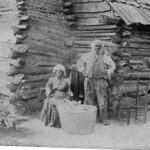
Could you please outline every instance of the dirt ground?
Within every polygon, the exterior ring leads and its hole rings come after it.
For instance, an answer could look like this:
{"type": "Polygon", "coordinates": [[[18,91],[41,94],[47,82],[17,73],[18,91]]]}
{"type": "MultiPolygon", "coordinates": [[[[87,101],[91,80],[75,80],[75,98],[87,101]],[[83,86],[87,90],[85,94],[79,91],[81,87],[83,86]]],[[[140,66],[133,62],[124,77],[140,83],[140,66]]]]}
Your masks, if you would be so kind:
{"type": "Polygon", "coordinates": [[[20,146],[25,146],[58,147],[69,147],[92,148],[109,148],[126,149],[124,148],[146,149],[150,148],[150,112],[148,112],[148,116],[147,123],[145,124],[139,122],[135,123],[133,120],[129,126],[124,122],[119,121],[115,120],[111,120],[109,126],[104,126],[101,124],[96,124],[95,131],[95,132],[89,135],[70,135],[66,133],[61,129],[54,128],[50,127],[45,127],[41,121],[39,120],[37,116],[32,117],[34,116],[21,117],[19,118],[17,123],[17,127],[15,131],[11,130],[7,130],[3,128],[0,128],[0,145],[5,146],[3,145],[20,146]]]}

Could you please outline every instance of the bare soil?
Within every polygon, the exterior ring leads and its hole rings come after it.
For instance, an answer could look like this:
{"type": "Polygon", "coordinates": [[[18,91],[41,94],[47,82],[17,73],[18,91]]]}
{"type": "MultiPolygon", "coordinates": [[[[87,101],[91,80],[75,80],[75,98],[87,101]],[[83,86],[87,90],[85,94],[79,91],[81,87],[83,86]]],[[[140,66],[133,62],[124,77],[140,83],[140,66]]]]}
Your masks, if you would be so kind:
{"type": "Polygon", "coordinates": [[[105,126],[101,124],[96,124],[95,131],[95,132],[89,135],[71,135],[66,133],[61,129],[49,127],[45,127],[42,122],[37,118],[39,117],[35,115],[23,117],[20,117],[17,122],[17,126],[16,130],[8,130],[4,128],[0,128],[0,145],[15,146],[25,146],[58,147],[69,147],[92,148],[108,148],[127,149],[131,148],[140,149],[146,149],[150,148],[150,111],[148,114],[147,124],[143,124],[140,120],[135,124],[134,120],[132,120],[130,125],[128,125],[124,122],[116,120],[110,120],[110,124],[109,126],[105,126]]]}

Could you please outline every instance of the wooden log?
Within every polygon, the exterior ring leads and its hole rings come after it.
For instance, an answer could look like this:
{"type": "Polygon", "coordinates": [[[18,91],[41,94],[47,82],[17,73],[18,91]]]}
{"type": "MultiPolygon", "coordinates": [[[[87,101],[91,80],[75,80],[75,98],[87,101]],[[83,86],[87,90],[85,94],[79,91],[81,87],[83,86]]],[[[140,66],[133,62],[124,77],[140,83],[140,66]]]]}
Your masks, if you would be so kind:
{"type": "Polygon", "coordinates": [[[20,53],[16,51],[11,50],[9,54],[9,58],[14,59],[18,58],[19,56],[20,58],[20,53]]]}
{"type": "Polygon", "coordinates": [[[89,26],[81,26],[74,29],[79,30],[86,31],[93,30],[107,30],[108,28],[108,30],[112,29],[116,29],[116,25],[112,25],[108,24],[105,23],[105,24],[98,25],[94,26],[95,25],[89,26]]]}
{"type": "Polygon", "coordinates": [[[8,63],[16,67],[20,68],[25,65],[25,60],[23,58],[19,58],[15,60],[14,59],[10,59],[9,58],[8,63]]]}
{"type": "Polygon", "coordinates": [[[79,0],[73,1],[75,0],[70,0],[70,2],[74,3],[72,4],[79,3],[84,3],[97,2],[102,2],[104,0],[79,0]]]}
{"type": "Polygon", "coordinates": [[[141,52],[143,51],[139,52],[135,51],[130,51],[130,54],[133,56],[137,56],[146,57],[150,57],[150,53],[148,52],[141,52]]]}
{"type": "MultiPolygon", "coordinates": [[[[32,24],[34,24],[34,27],[39,26],[42,31],[43,33],[43,31],[48,32],[54,33],[58,35],[63,35],[63,36],[71,33],[70,32],[70,30],[69,32],[67,27],[66,29],[66,24],[65,26],[64,22],[60,22],[59,20],[53,21],[47,21],[43,20],[45,21],[40,20],[36,21],[37,20],[32,20],[32,24]]],[[[35,29],[36,31],[38,30],[36,29],[35,29]]]]}
{"type": "MultiPolygon", "coordinates": [[[[78,41],[76,40],[75,39],[74,44],[79,45],[84,45],[90,47],[91,41],[86,40],[78,41]]],[[[119,47],[117,44],[107,41],[103,41],[105,47],[119,47]]]]}
{"type": "MultiPolygon", "coordinates": [[[[123,93],[132,93],[137,91],[137,86],[135,85],[131,85],[133,86],[128,87],[130,86],[124,87],[124,89],[123,93]]],[[[146,89],[146,86],[139,86],[139,91],[142,91],[146,89]]],[[[150,87],[149,86],[149,88],[150,88],[150,87]]]]}
{"type": "Polygon", "coordinates": [[[86,34],[84,35],[89,34],[90,34],[94,33],[92,34],[97,33],[115,33],[115,30],[111,29],[113,30],[109,29],[111,30],[108,29],[106,30],[100,29],[102,30],[91,30],[87,31],[83,30],[84,31],[80,30],[81,31],[77,30],[72,31],[73,35],[77,35],[80,34],[78,35],[82,34],[86,34]]]}
{"type": "MultiPolygon", "coordinates": [[[[132,84],[136,85],[137,84],[137,80],[124,80],[124,84],[127,85],[134,85],[132,84]]],[[[148,83],[149,85],[150,81],[150,80],[142,80],[143,83],[148,83]]]]}
{"type": "Polygon", "coordinates": [[[24,11],[26,11],[27,10],[25,6],[21,5],[17,6],[18,9],[24,11]]]}
{"type": "Polygon", "coordinates": [[[23,15],[27,15],[27,11],[21,10],[16,11],[18,12],[17,16],[20,17],[23,15]]]}
{"type": "Polygon", "coordinates": [[[132,64],[143,64],[143,60],[131,60],[130,58],[129,63],[132,64]]]}
{"type": "Polygon", "coordinates": [[[73,7],[72,12],[79,12],[77,13],[88,12],[86,13],[91,12],[95,13],[98,12],[102,12],[109,11],[110,10],[110,6],[107,2],[103,1],[105,2],[101,2],[89,3],[83,3],[77,4],[79,3],[74,3],[73,7]]]}
{"type": "Polygon", "coordinates": [[[44,82],[44,79],[41,83],[41,81],[27,82],[26,83],[26,79],[24,82],[25,86],[30,87],[28,88],[35,89],[41,87],[45,87],[46,83],[46,79],[44,82]]]}
{"type": "Polygon", "coordinates": [[[44,62],[40,61],[42,62],[37,62],[35,66],[48,67],[52,67],[58,64],[58,63],[61,64],[63,63],[63,60],[57,60],[55,61],[48,62],[42,61],[44,62]]]}
{"type": "MultiPolygon", "coordinates": [[[[147,66],[141,65],[131,65],[132,70],[143,71],[144,71],[145,68],[147,68],[147,66]]],[[[148,72],[149,72],[149,71],[148,70],[148,72]]]]}
{"type": "Polygon", "coordinates": [[[85,34],[87,35],[83,34],[78,35],[78,37],[85,38],[91,38],[96,37],[94,38],[103,37],[109,37],[117,35],[114,33],[95,33],[91,34],[85,34]]]}
{"type": "Polygon", "coordinates": [[[56,29],[52,27],[51,29],[47,29],[47,27],[48,25],[43,26],[43,25],[41,26],[32,26],[31,30],[30,28],[31,33],[28,33],[28,37],[29,36],[37,38],[45,38],[45,40],[49,40],[49,37],[52,41],[57,42],[54,40],[58,40],[62,41],[66,34],[66,36],[69,34],[64,32],[66,31],[60,31],[60,30],[56,28],[56,29]],[[41,28],[44,27],[44,29],[41,28]],[[36,37],[37,36],[39,37],[36,37]]]}
{"type": "Polygon", "coordinates": [[[140,78],[150,79],[150,72],[125,72],[127,73],[123,74],[124,78],[127,79],[131,78],[132,79],[136,79],[137,77],[140,78]]]}
{"type": "Polygon", "coordinates": [[[78,18],[77,23],[78,26],[89,26],[87,25],[91,26],[94,25],[92,26],[98,25],[100,25],[105,22],[99,22],[98,18],[78,18]]]}
{"type": "Polygon", "coordinates": [[[16,6],[25,5],[25,1],[18,1],[16,4],[18,5],[16,6]]]}
{"type": "Polygon", "coordinates": [[[120,50],[128,51],[133,52],[131,51],[136,52],[142,52],[140,53],[145,52],[149,52],[149,49],[145,49],[137,47],[136,48],[130,47],[127,46],[127,47],[120,46],[120,50]]]}
{"type": "Polygon", "coordinates": [[[54,63],[52,67],[38,67],[25,65],[24,68],[22,68],[20,69],[13,66],[10,66],[10,69],[7,73],[8,76],[12,76],[18,74],[42,74],[47,73],[45,74],[51,73],[53,66],[57,64],[58,63],[54,63]]]}
{"type": "Polygon", "coordinates": [[[28,21],[30,18],[30,16],[28,15],[23,15],[18,19],[21,21],[28,21]]]}
{"type": "Polygon", "coordinates": [[[41,56],[49,57],[52,58],[50,57],[61,59],[63,59],[64,56],[62,55],[51,52],[49,49],[42,49],[42,51],[38,51],[41,50],[41,49],[42,48],[38,47],[35,49],[36,48],[32,49],[31,47],[30,52],[27,53],[30,54],[34,56],[40,55],[41,56]]]}
{"type": "Polygon", "coordinates": [[[19,34],[15,35],[16,41],[15,45],[16,44],[22,44],[24,39],[28,36],[25,34],[17,35],[19,34]]]}
{"type": "Polygon", "coordinates": [[[10,64],[16,67],[20,68],[25,64],[25,60],[22,58],[14,59],[4,58],[0,58],[0,62],[3,63],[5,62],[6,64],[10,64]]]}
{"type": "Polygon", "coordinates": [[[51,75],[49,74],[44,74],[40,75],[26,75],[24,79],[25,80],[25,84],[26,83],[39,82],[37,81],[42,82],[47,82],[51,75]]]}
{"type": "Polygon", "coordinates": [[[18,25],[22,25],[28,22],[30,18],[30,16],[26,15],[19,15],[19,21],[18,25]]]}
{"type": "MultiPolygon", "coordinates": [[[[81,40],[82,42],[83,38],[85,41],[85,39],[89,41],[93,41],[93,37],[81,38],[83,37],[76,37],[76,40],[79,40],[77,41],[81,40]]],[[[99,40],[110,41],[111,41],[111,37],[109,36],[105,37],[98,37],[99,40]]],[[[96,38],[96,37],[95,36],[95,38],[96,38]]]]}
{"type": "Polygon", "coordinates": [[[17,68],[14,66],[10,66],[10,69],[7,73],[8,76],[12,76],[18,74],[19,74],[19,72],[18,68],[17,68]]]}
{"type": "MultiPolygon", "coordinates": [[[[70,33],[64,29],[60,28],[56,26],[57,27],[52,27],[55,26],[55,24],[52,25],[54,26],[50,25],[48,25],[52,23],[50,22],[44,25],[42,24],[44,23],[34,22],[38,24],[38,25],[33,24],[35,25],[31,27],[30,31],[32,31],[32,33],[27,34],[32,36],[34,36],[34,35],[42,37],[43,35],[44,37],[49,39],[49,37],[52,41],[56,42],[56,40],[60,41],[60,44],[65,36],[65,39],[67,35],[68,37],[70,33]],[[40,35],[37,35],[38,34],[40,35]]],[[[67,26],[63,27],[66,28],[66,27],[67,26]]]]}
{"type": "Polygon", "coordinates": [[[4,82],[4,81],[8,83],[6,84],[13,84],[18,85],[24,77],[24,74],[18,74],[14,76],[8,76],[7,73],[1,72],[0,73],[0,82],[4,82]]]}
{"type": "Polygon", "coordinates": [[[136,37],[133,37],[129,39],[122,39],[122,41],[130,42],[137,43],[145,43],[150,44],[150,40],[146,39],[144,39],[136,37]]]}
{"type": "Polygon", "coordinates": [[[129,47],[137,48],[138,46],[138,48],[149,49],[150,48],[150,44],[142,43],[129,43],[129,47]]]}
{"type": "Polygon", "coordinates": [[[104,22],[112,24],[117,24],[115,23],[119,22],[120,18],[116,18],[115,16],[110,17],[112,16],[109,16],[100,14],[99,17],[99,22],[104,22]]]}
{"type": "MultiPolygon", "coordinates": [[[[48,15],[47,10],[41,10],[39,11],[31,9],[28,9],[28,13],[31,17],[32,15],[32,20],[36,21],[40,21],[41,20],[46,22],[47,21],[51,21],[49,22],[53,21],[57,23],[58,23],[58,20],[60,24],[63,24],[65,22],[64,17],[63,15],[62,19],[60,15],[58,18],[58,14],[57,16],[56,11],[54,14],[53,12],[49,14],[48,15]],[[53,15],[55,14],[55,17],[51,17],[53,13],[53,15]]],[[[60,11],[62,11],[61,9],[60,11]]]]}
{"type": "Polygon", "coordinates": [[[44,41],[40,39],[38,40],[35,39],[30,37],[31,38],[29,38],[23,42],[26,42],[24,43],[32,44],[32,48],[36,49],[37,46],[37,49],[43,49],[41,50],[48,49],[49,49],[50,53],[52,53],[52,52],[56,54],[62,55],[65,54],[65,50],[64,52],[61,48],[53,46],[54,45],[51,45],[47,42],[42,42],[44,41]]]}
{"type": "MultiPolygon", "coordinates": [[[[66,37],[62,37],[60,40],[60,37],[58,37],[54,35],[54,36],[50,34],[47,36],[47,34],[41,33],[43,34],[39,33],[32,33],[32,35],[28,35],[28,39],[23,41],[26,43],[28,43],[29,41],[29,44],[33,42],[28,40],[34,40],[36,44],[37,41],[37,45],[41,45],[39,44],[43,45],[41,43],[45,44],[46,45],[50,47],[48,48],[53,48],[63,50],[61,49],[65,49],[64,44],[64,38],[66,37]],[[58,43],[59,41],[59,45],[58,43]]],[[[31,47],[33,47],[32,44],[31,47]]]]}
{"type": "Polygon", "coordinates": [[[22,24],[24,25],[18,25],[12,26],[12,29],[15,30],[19,29],[20,30],[25,30],[29,27],[28,26],[27,24],[22,24]]]}
{"type": "Polygon", "coordinates": [[[57,4],[55,0],[55,2],[48,1],[50,2],[46,1],[41,3],[39,3],[35,1],[30,1],[30,4],[28,5],[28,9],[31,8],[37,10],[41,10],[46,11],[50,13],[56,13],[56,12],[61,10],[62,6],[62,2],[61,1],[57,1],[57,4]]]}
{"type": "Polygon", "coordinates": [[[23,31],[18,28],[16,28],[12,27],[13,33],[15,35],[19,35],[23,34],[23,31]]]}
{"type": "MultiPolygon", "coordinates": [[[[106,11],[106,12],[92,13],[91,12],[87,13],[76,13],[74,12],[71,14],[76,15],[80,18],[84,19],[89,18],[97,18],[98,20],[100,14],[101,16],[101,14],[106,15],[111,17],[115,16],[113,14],[113,11],[106,11]]],[[[109,23],[104,23],[107,24],[109,23]]]]}

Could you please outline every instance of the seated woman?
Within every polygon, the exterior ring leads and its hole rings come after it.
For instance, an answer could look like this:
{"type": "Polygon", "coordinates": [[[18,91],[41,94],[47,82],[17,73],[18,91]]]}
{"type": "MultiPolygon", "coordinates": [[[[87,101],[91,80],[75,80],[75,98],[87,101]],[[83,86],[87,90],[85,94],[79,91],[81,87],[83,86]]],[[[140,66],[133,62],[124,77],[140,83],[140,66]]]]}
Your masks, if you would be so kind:
{"type": "Polygon", "coordinates": [[[47,83],[45,88],[46,90],[46,94],[47,98],[44,100],[44,104],[41,113],[40,118],[44,123],[47,127],[47,125],[55,127],[60,127],[60,121],[57,109],[57,105],[64,101],[69,101],[71,94],[72,94],[70,90],[70,83],[69,79],[65,78],[66,74],[64,66],[60,64],[57,64],[53,69],[53,77],[50,77],[47,83]]]}

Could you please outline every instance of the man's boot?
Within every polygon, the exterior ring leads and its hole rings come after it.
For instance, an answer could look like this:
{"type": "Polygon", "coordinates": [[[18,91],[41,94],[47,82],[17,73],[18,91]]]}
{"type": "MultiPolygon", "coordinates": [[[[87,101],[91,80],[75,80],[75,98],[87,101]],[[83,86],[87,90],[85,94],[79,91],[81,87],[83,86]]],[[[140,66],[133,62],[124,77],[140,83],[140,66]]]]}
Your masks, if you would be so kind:
{"type": "Polygon", "coordinates": [[[102,115],[102,121],[103,125],[107,126],[108,125],[109,125],[108,117],[107,112],[107,108],[103,108],[101,112],[102,112],[101,117],[102,115]]]}
{"type": "Polygon", "coordinates": [[[108,124],[109,126],[109,122],[108,119],[106,119],[102,121],[103,125],[107,126],[108,124]]]}

